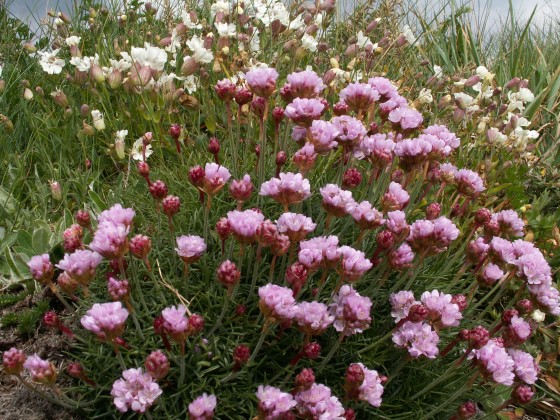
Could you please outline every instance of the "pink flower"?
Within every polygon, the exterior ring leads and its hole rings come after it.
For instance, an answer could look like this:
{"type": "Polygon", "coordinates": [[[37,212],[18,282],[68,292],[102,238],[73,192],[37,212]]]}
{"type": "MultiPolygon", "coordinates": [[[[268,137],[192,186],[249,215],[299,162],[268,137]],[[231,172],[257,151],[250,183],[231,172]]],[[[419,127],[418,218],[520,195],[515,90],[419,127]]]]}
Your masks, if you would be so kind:
{"type": "Polygon", "coordinates": [[[488,263],[484,268],[480,274],[478,278],[479,282],[483,285],[488,287],[492,285],[499,280],[504,276],[504,272],[500,268],[500,267],[492,263],[488,263]]]}
{"type": "Polygon", "coordinates": [[[143,372],[141,368],[136,369],[129,369],[122,372],[122,379],[116,380],[113,384],[111,394],[114,398],[114,403],[117,409],[122,413],[132,410],[141,413],[145,413],[162,393],[162,391],[159,386],[149,374],[143,372]]]}
{"type": "Polygon", "coordinates": [[[438,142],[438,147],[433,147],[436,145],[432,142],[433,150],[437,151],[440,156],[447,156],[454,150],[460,146],[460,139],[445,126],[443,125],[432,125],[423,130],[424,134],[426,134],[434,136],[444,144],[442,148],[438,142]]]}
{"type": "Polygon", "coordinates": [[[514,210],[502,210],[492,216],[492,220],[497,221],[499,225],[501,233],[507,236],[514,236],[519,237],[524,235],[524,229],[525,223],[517,214],[514,210]]]}
{"type": "Polygon", "coordinates": [[[54,268],[47,253],[44,254],[33,256],[27,263],[28,266],[34,279],[41,283],[46,283],[51,281],[54,275],[54,268]]]}
{"type": "Polygon", "coordinates": [[[490,243],[490,248],[491,256],[494,260],[497,259],[502,262],[509,263],[514,263],[516,259],[513,246],[511,242],[505,239],[498,237],[493,237],[490,243]]]}
{"type": "Polygon", "coordinates": [[[95,275],[96,269],[101,262],[103,258],[99,253],[86,250],[78,250],[71,254],[65,254],[64,258],[55,266],[63,270],[73,279],[83,285],[88,285],[95,275]]]}
{"type": "Polygon", "coordinates": [[[315,120],[311,125],[309,142],[313,144],[316,152],[323,155],[335,148],[339,144],[335,141],[339,133],[338,129],[332,123],[322,120],[315,120]]]}
{"type": "Polygon", "coordinates": [[[274,321],[283,321],[293,319],[297,312],[293,295],[291,289],[271,284],[267,284],[267,285],[260,287],[258,292],[260,297],[259,308],[266,318],[272,319],[274,321]]]}
{"type": "Polygon", "coordinates": [[[163,326],[165,333],[170,335],[176,342],[182,342],[186,340],[189,328],[189,320],[186,315],[186,308],[184,305],[180,304],[181,305],[168,307],[163,310],[162,311],[161,315],[164,321],[163,326]]]}
{"type": "Polygon", "coordinates": [[[370,260],[366,258],[364,252],[355,249],[348,246],[343,246],[338,249],[338,251],[342,257],[341,266],[341,278],[348,282],[354,282],[360,279],[373,265],[370,260]]]}
{"type": "Polygon", "coordinates": [[[501,345],[499,345],[497,341],[493,339],[480,349],[475,351],[475,356],[482,373],[485,377],[493,379],[496,382],[508,386],[512,386],[515,375],[513,371],[515,362],[501,345]]]}
{"type": "Polygon", "coordinates": [[[229,190],[230,193],[233,198],[240,202],[248,201],[251,196],[254,187],[251,181],[250,175],[245,174],[243,178],[239,180],[233,180],[230,185],[229,190]]]}
{"type": "Polygon", "coordinates": [[[359,143],[362,138],[368,133],[366,129],[361,121],[351,116],[344,115],[336,117],[331,120],[332,124],[338,129],[339,133],[337,140],[339,144],[346,145],[353,145],[359,143]]]}
{"type": "Polygon", "coordinates": [[[9,375],[18,375],[22,372],[26,358],[25,353],[21,350],[13,347],[3,353],[2,358],[2,364],[4,372],[9,375]]]}
{"type": "Polygon", "coordinates": [[[454,240],[458,237],[459,231],[453,223],[448,219],[442,216],[434,220],[416,220],[410,227],[410,233],[407,239],[412,249],[425,255],[433,255],[444,251],[450,244],[454,240]]]}
{"type": "Polygon", "coordinates": [[[230,102],[234,99],[236,91],[236,84],[229,79],[225,78],[226,79],[219,80],[214,87],[214,89],[217,95],[221,100],[226,102],[230,102]]]}
{"type": "Polygon", "coordinates": [[[467,261],[473,264],[476,264],[481,262],[485,259],[489,249],[490,245],[486,244],[483,237],[479,237],[469,243],[466,250],[467,254],[467,261]]]}
{"type": "Polygon", "coordinates": [[[535,299],[540,308],[546,312],[554,316],[560,316],[560,292],[556,288],[549,285],[538,285],[536,289],[534,289],[529,285],[529,290],[535,299]]]}
{"type": "Polygon", "coordinates": [[[515,375],[519,380],[524,382],[530,385],[534,384],[537,380],[539,372],[539,368],[534,358],[530,354],[520,350],[512,349],[508,349],[507,352],[509,356],[513,359],[514,363],[514,371],[515,375]]]}
{"type": "Polygon", "coordinates": [[[394,124],[400,126],[400,129],[404,131],[411,130],[415,129],[421,126],[423,119],[422,115],[417,111],[411,108],[405,107],[398,107],[393,110],[389,113],[388,120],[394,124]]]}
{"type": "Polygon", "coordinates": [[[331,389],[322,384],[313,383],[310,388],[299,391],[295,396],[295,400],[297,401],[297,411],[302,418],[321,419],[343,419],[345,410],[339,400],[335,396],[331,395],[331,389]]]}
{"type": "Polygon", "coordinates": [[[427,157],[432,151],[432,144],[424,138],[420,137],[414,139],[407,139],[396,143],[394,151],[396,156],[399,156],[399,164],[402,169],[409,172],[410,170],[426,161],[427,157]]]}
{"type": "Polygon", "coordinates": [[[326,87],[321,78],[313,71],[309,70],[291,73],[286,77],[289,84],[292,97],[305,98],[314,98],[320,95],[321,93],[326,87]]]}
{"type": "Polygon", "coordinates": [[[406,190],[402,188],[401,184],[395,182],[391,182],[388,189],[387,193],[385,193],[382,199],[382,204],[385,211],[402,210],[408,204],[410,197],[406,190]]]}
{"type": "Polygon", "coordinates": [[[402,243],[396,250],[392,250],[389,254],[389,265],[396,269],[401,269],[411,267],[414,259],[415,255],[411,248],[407,243],[402,243]]]}
{"type": "Polygon", "coordinates": [[[285,107],[285,115],[289,118],[296,124],[303,127],[310,127],[313,121],[320,118],[325,108],[325,106],[321,100],[313,98],[295,98],[292,102],[285,107]]]}
{"type": "Polygon", "coordinates": [[[277,71],[273,68],[258,68],[251,70],[245,74],[245,79],[251,90],[255,95],[265,98],[267,98],[273,93],[276,86],[276,81],[279,75],[277,71]]]}
{"type": "Polygon", "coordinates": [[[335,318],[333,325],[336,330],[347,336],[362,332],[370,326],[371,320],[370,312],[371,312],[372,303],[369,297],[361,296],[349,285],[344,284],[340,289],[337,295],[335,295],[329,309],[335,318]]]}
{"type": "Polygon", "coordinates": [[[339,241],[338,236],[326,236],[313,238],[305,241],[300,242],[300,250],[298,254],[299,261],[307,268],[313,270],[321,266],[325,269],[333,267],[337,265],[340,259],[340,254],[338,245],[339,241]]]}
{"type": "Polygon", "coordinates": [[[170,364],[168,359],[164,352],[160,350],[155,350],[150,353],[147,357],[145,361],[145,367],[147,372],[150,376],[156,380],[160,380],[164,378],[168,373],[170,368],[170,364]]]}
{"type": "Polygon", "coordinates": [[[300,202],[308,198],[311,194],[309,181],[300,174],[289,173],[280,173],[278,178],[272,178],[261,185],[260,195],[265,196],[271,196],[276,201],[286,206],[300,202]]]}
{"type": "Polygon", "coordinates": [[[356,205],[352,195],[351,191],[343,190],[335,184],[328,184],[319,190],[323,199],[322,204],[323,208],[330,214],[336,217],[342,217],[352,212],[356,205]]]}
{"type": "Polygon", "coordinates": [[[264,420],[276,420],[282,418],[282,416],[292,411],[292,409],[296,406],[296,402],[291,394],[283,392],[279,389],[271,386],[267,386],[259,385],[256,395],[259,401],[258,407],[259,413],[264,420]]]}
{"type": "Polygon", "coordinates": [[[362,112],[371,106],[376,101],[380,98],[379,93],[369,85],[364,83],[351,83],[340,92],[340,100],[356,112],[362,112]]]}
{"type": "Polygon", "coordinates": [[[104,211],[99,214],[98,219],[98,223],[101,224],[107,222],[117,225],[121,224],[129,228],[132,224],[135,213],[132,208],[123,208],[122,205],[117,203],[109,209],[104,211]]]}
{"type": "Polygon", "coordinates": [[[373,207],[369,201],[363,201],[355,206],[351,213],[354,220],[360,229],[364,230],[369,229],[374,229],[384,224],[386,219],[383,219],[383,214],[373,207]]]}
{"type": "Polygon", "coordinates": [[[185,263],[189,264],[194,262],[201,258],[204,253],[206,252],[207,246],[203,238],[196,235],[184,235],[176,238],[177,247],[175,250],[179,256],[185,263]]]}
{"type": "Polygon", "coordinates": [[[292,128],[291,138],[296,142],[303,142],[306,140],[307,136],[307,131],[306,127],[302,127],[297,125],[292,128]]]}
{"type": "Polygon", "coordinates": [[[129,314],[127,310],[123,308],[121,302],[112,302],[99,304],[97,303],[92,306],[81,319],[81,323],[84,328],[96,334],[99,339],[103,341],[111,341],[121,335],[124,330],[125,323],[129,314]]]}
{"type": "Polygon", "coordinates": [[[244,244],[255,242],[257,238],[257,230],[262,222],[264,221],[264,215],[253,210],[238,211],[234,210],[227,213],[227,220],[229,223],[232,233],[238,241],[244,244]]]}
{"type": "Polygon", "coordinates": [[[301,173],[305,173],[313,168],[317,155],[315,151],[315,147],[310,143],[306,143],[303,147],[294,153],[293,160],[295,165],[301,173]]]}
{"type": "Polygon", "coordinates": [[[205,175],[203,183],[203,189],[210,195],[215,194],[222,189],[231,176],[229,170],[223,166],[217,164],[212,162],[205,165],[205,175]]]}
{"type": "Polygon", "coordinates": [[[387,117],[390,113],[392,111],[396,109],[408,107],[408,101],[403,97],[397,94],[385,102],[379,103],[380,112],[383,117],[387,117]]]}
{"type": "Polygon", "coordinates": [[[438,355],[439,351],[437,346],[439,342],[439,337],[429,324],[406,321],[393,335],[392,340],[399,347],[406,348],[410,356],[414,358],[418,358],[422,356],[433,359],[438,355]]]}
{"type": "Polygon", "coordinates": [[[217,404],[217,400],[215,394],[209,394],[204,393],[188,405],[189,413],[189,420],[210,420],[213,418],[215,409],[217,404]]]}
{"type": "Polygon", "coordinates": [[[89,248],[97,253],[110,260],[122,258],[128,251],[129,246],[127,237],[130,228],[123,224],[115,224],[108,221],[99,224],[93,239],[89,245],[89,248]]]}
{"type": "Polygon", "coordinates": [[[412,291],[404,291],[404,290],[396,293],[392,293],[389,298],[392,310],[391,311],[391,315],[395,320],[396,323],[408,317],[410,306],[421,303],[416,300],[412,291]]]}
{"type": "Polygon", "coordinates": [[[396,211],[391,211],[387,213],[387,217],[386,224],[387,229],[392,232],[395,236],[400,237],[404,235],[408,235],[409,230],[409,226],[406,220],[406,215],[403,211],[399,210],[394,210],[396,211]]]}
{"type": "Polygon", "coordinates": [[[457,174],[458,170],[455,166],[449,163],[444,163],[440,165],[441,178],[443,182],[449,183],[454,181],[455,179],[455,175],[457,174]]]}
{"type": "Polygon", "coordinates": [[[362,368],[364,375],[364,379],[362,383],[359,387],[360,392],[358,398],[361,400],[366,401],[370,404],[375,407],[380,407],[382,402],[382,397],[384,390],[382,383],[382,379],[376,370],[371,370],[367,368],[361,363],[356,363],[362,368]]]}
{"type": "Polygon", "coordinates": [[[519,345],[523,343],[529,338],[532,333],[531,325],[521,318],[514,314],[509,324],[504,332],[503,337],[507,346],[510,347],[519,345]]]}
{"type": "Polygon", "coordinates": [[[431,291],[433,292],[424,292],[421,296],[420,300],[429,311],[428,318],[434,322],[441,328],[444,328],[459,325],[459,320],[462,319],[462,315],[457,304],[451,303],[452,299],[452,295],[443,293],[436,290],[431,291]]]}
{"type": "Polygon", "coordinates": [[[481,192],[485,190],[484,182],[480,176],[477,173],[467,169],[462,169],[457,171],[455,175],[455,179],[458,191],[462,194],[468,197],[472,197],[481,192]]]}
{"type": "Polygon", "coordinates": [[[395,144],[392,138],[387,136],[386,134],[379,133],[371,136],[367,136],[363,137],[358,146],[354,151],[354,156],[359,159],[368,158],[376,167],[383,168],[387,166],[392,162],[394,154],[395,144]]]}
{"type": "Polygon", "coordinates": [[[126,279],[120,280],[116,278],[111,276],[108,280],[107,285],[109,295],[113,301],[118,301],[122,300],[129,295],[129,284],[126,279]]]}
{"type": "Polygon", "coordinates": [[[319,335],[323,333],[334,321],[334,316],[330,314],[327,305],[314,301],[312,302],[302,302],[296,305],[295,321],[302,332],[306,334],[319,335]]]}
{"type": "Polygon", "coordinates": [[[315,230],[316,225],[311,218],[301,214],[286,212],[281,215],[277,222],[278,232],[287,235],[292,242],[298,242],[305,238],[309,233],[315,230]]]}
{"type": "Polygon", "coordinates": [[[382,77],[373,77],[368,80],[368,84],[376,91],[377,91],[380,97],[379,101],[384,102],[398,95],[397,89],[389,79],[382,77]]]}
{"type": "Polygon", "coordinates": [[[33,381],[42,384],[51,385],[55,383],[57,378],[57,372],[55,366],[50,362],[46,360],[41,359],[36,353],[34,355],[27,357],[23,365],[24,368],[28,370],[30,374],[33,381]]]}

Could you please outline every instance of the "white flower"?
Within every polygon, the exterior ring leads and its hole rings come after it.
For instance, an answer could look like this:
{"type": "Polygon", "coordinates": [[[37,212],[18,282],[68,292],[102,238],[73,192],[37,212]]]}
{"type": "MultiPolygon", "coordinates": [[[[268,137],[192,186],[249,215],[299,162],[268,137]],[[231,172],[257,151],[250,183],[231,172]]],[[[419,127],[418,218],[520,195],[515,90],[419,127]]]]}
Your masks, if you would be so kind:
{"type": "MultiPolygon", "coordinates": [[[[140,138],[139,139],[135,141],[130,151],[133,159],[138,161],[143,160],[143,140],[144,139],[140,138]]],[[[153,152],[151,143],[146,146],[145,153],[145,155],[146,161],[150,155],[151,156],[153,152]]]]}
{"type": "Polygon", "coordinates": [[[323,12],[317,14],[314,20],[314,23],[319,26],[321,26],[323,22],[325,13],[323,12]]]}
{"type": "Polygon", "coordinates": [[[93,121],[93,126],[99,131],[103,131],[105,128],[105,124],[103,114],[98,110],[92,110],[91,113],[93,121]]]}
{"type": "Polygon", "coordinates": [[[369,46],[372,46],[373,48],[373,44],[370,39],[366,36],[364,36],[363,31],[359,31],[357,34],[357,44],[359,48],[364,49],[369,46]]]}
{"type": "Polygon", "coordinates": [[[3,68],[2,64],[0,62],[0,78],[2,76],[3,68]]]}
{"type": "Polygon", "coordinates": [[[162,71],[167,60],[167,53],[162,49],[158,47],[153,46],[148,43],[145,43],[144,48],[136,47],[131,47],[131,56],[134,62],[139,63],[140,65],[149,67],[157,71],[162,71]]]}
{"type": "Polygon", "coordinates": [[[260,52],[260,31],[256,28],[255,28],[251,37],[249,47],[250,51],[256,53],[260,52]]]}
{"type": "Polygon", "coordinates": [[[496,74],[490,72],[485,66],[480,66],[476,68],[476,73],[479,77],[487,82],[491,82],[496,74]]]}
{"type": "Polygon", "coordinates": [[[546,317],[546,314],[541,311],[537,309],[531,314],[531,317],[534,321],[539,322],[539,323],[544,321],[546,317]]]}
{"type": "Polygon", "coordinates": [[[465,93],[461,92],[454,94],[454,99],[458,102],[460,103],[462,108],[466,108],[472,105],[474,101],[473,97],[465,93]]]}
{"type": "Polygon", "coordinates": [[[307,50],[311,52],[316,52],[317,50],[318,41],[312,36],[308,34],[304,34],[302,38],[302,47],[307,50]]]}
{"type": "Polygon", "coordinates": [[[483,92],[482,89],[483,84],[480,82],[471,87],[473,90],[479,93],[478,97],[488,99],[492,97],[494,92],[494,90],[492,86],[486,86],[485,90],[483,92]]]}
{"type": "Polygon", "coordinates": [[[292,30],[298,30],[304,27],[305,25],[304,19],[304,15],[302,14],[300,14],[293,20],[289,23],[288,28],[292,30]]]}
{"type": "Polygon", "coordinates": [[[73,57],[70,59],[70,63],[75,66],[78,70],[84,72],[88,72],[94,64],[95,65],[99,63],[99,58],[98,54],[94,54],[96,55],[92,57],[87,57],[87,56],[82,58],[78,57],[73,57]]]}
{"type": "Polygon", "coordinates": [[[185,10],[183,10],[182,13],[182,19],[185,26],[189,29],[201,29],[203,25],[199,24],[196,24],[192,22],[190,14],[185,10]]]}
{"type": "Polygon", "coordinates": [[[129,69],[131,66],[131,62],[123,58],[123,59],[119,60],[119,61],[111,59],[109,59],[110,65],[110,70],[124,71],[129,69]]]}
{"type": "Polygon", "coordinates": [[[218,22],[214,24],[218,32],[218,34],[222,37],[235,37],[236,35],[236,25],[232,23],[218,22]]]}
{"type": "Polygon", "coordinates": [[[507,136],[501,132],[500,131],[499,129],[495,127],[491,127],[489,130],[490,133],[487,136],[488,140],[493,139],[489,142],[492,143],[502,143],[506,141],[507,140],[507,136]]]}
{"type": "Polygon", "coordinates": [[[256,1],[254,6],[256,9],[255,17],[261,21],[265,26],[265,27],[269,27],[271,23],[275,20],[279,20],[284,26],[288,26],[290,21],[289,13],[284,5],[280,2],[268,0],[260,0],[260,2],[256,1]]]}
{"type": "Polygon", "coordinates": [[[211,51],[204,48],[204,41],[199,37],[195,35],[190,40],[185,43],[190,48],[193,53],[193,58],[197,63],[206,64],[210,63],[214,57],[211,51]]]}
{"type": "Polygon", "coordinates": [[[49,74],[61,74],[62,69],[65,65],[65,60],[57,57],[59,50],[59,48],[50,52],[44,51],[46,52],[38,51],[40,58],[39,63],[44,71],[49,74]]]}
{"type": "Polygon", "coordinates": [[[535,98],[534,94],[533,93],[530,89],[526,88],[520,88],[518,93],[516,95],[518,99],[524,102],[532,102],[535,98]]]}
{"type": "Polygon", "coordinates": [[[430,89],[424,88],[420,91],[418,98],[418,101],[422,104],[428,104],[433,102],[433,97],[430,89]]]}
{"type": "Polygon", "coordinates": [[[434,77],[438,79],[442,77],[443,77],[443,71],[441,66],[435,65],[433,66],[434,76],[434,77]]]}
{"type": "Polygon", "coordinates": [[[65,41],[66,45],[70,47],[71,46],[75,46],[79,44],[81,40],[81,37],[77,36],[71,36],[65,39],[65,41]]]}
{"type": "Polygon", "coordinates": [[[410,25],[405,25],[402,30],[402,34],[405,38],[411,45],[415,43],[417,40],[412,30],[409,26],[410,25]]]}
{"type": "Polygon", "coordinates": [[[229,14],[230,8],[229,2],[220,0],[213,4],[212,4],[210,9],[211,13],[211,17],[213,20],[215,16],[218,12],[222,12],[225,16],[229,14]]]}
{"type": "Polygon", "coordinates": [[[453,82],[454,86],[458,87],[463,88],[467,80],[468,79],[460,79],[459,81],[453,82]]]}
{"type": "Polygon", "coordinates": [[[128,130],[120,130],[115,133],[115,138],[116,140],[120,140],[124,141],[126,136],[128,135],[128,130]]]}
{"type": "Polygon", "coordinates": [[[190,95],[191,94],[197,91],[198,83],[198,77],[194,76],[195,75],[191,75],[184,78],[184,87],[187,91],[190,95]]]}
{"type": "MultiPolygon", "coordinates": [[[[171,36],[170,43],[169,45],[165,47],[165,51],[170,52],[173,54],[176,54],[177,50],[182,48],[181,47],[181,43],[182,39],[177,33],[177,29],[173,29],[171,36]]],[[[169,63],[172,65],[174,64],[169,63]]]]}

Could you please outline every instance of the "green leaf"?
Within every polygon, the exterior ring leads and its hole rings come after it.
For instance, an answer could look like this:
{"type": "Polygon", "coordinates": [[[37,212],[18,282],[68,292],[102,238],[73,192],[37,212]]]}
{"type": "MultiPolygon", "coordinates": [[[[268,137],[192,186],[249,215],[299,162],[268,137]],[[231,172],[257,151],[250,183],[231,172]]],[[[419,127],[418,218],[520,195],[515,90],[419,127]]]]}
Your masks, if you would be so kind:
{"type": "Polygon", "coordinates": [[[100,198],[98,194],[93,191],[89,190],[88,194],[94,205],[96,212],[98,213],[106,209],[107,207],[106,203],[100,198]]]}
{"type": "Polygon", "coordinates": [[[51,235],[50,230],[47,231],[44,227],[42,227],[35,230],[33,234],[32,241],[32,249],[38,254],[46,253],[49,249],[49,239],[51,235]]]}

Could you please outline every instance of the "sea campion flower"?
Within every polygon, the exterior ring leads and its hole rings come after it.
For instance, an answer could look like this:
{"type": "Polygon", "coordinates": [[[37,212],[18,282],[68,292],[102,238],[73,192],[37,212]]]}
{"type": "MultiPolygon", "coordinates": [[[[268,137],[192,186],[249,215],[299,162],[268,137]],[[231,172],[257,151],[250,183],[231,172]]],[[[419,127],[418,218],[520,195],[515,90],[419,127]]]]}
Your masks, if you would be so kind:
{"type": "Polygon", "coordinates": [[[506,386],[511,386],[515,377],[514,370],[515,362],[500,343],[493,339],[488,341],[488,343],[474,353],[482,374],[489,379],[506,386]]]}
{"type": "Polygon", "coordinates": [[[312,122],[310,130],[310,138],[307,139],[313,145],[316,152],[320,154],[325,154],[334,148],[339,144],[335,141],[339,133],[338,129],[332,123],[322,120],[316,120],[312,122]]]}
{"type": "Polygon", "coordinates": [[[203,184],[203,188],[206,193],[210,195],[214,195],[222,189],[230,178],[231,175],[228,169],[223,166],[219,165],[215,163],[207,163],[205,166],[205,172],[203,184]]]}
{"type": "Polygon", "coordinates": [[[215,409],[217,404],[217,400],[215,394],[209,394],[203,393],[203,394],[190,403],[188,407],[189,411],[189,420],[210,420],[213,418],[215,409]]]}
{"type": "Polygon", "coordinates": [[[343,190],[335,184],[328,184],[319,190],[323,199],[322,201],[322,205],[329,215],[332,215],[336,217],[341,217],[352,212],[356,206],[356,202],[354,200],[350,191],[343,190]]]}
{"type": "Polygon", "coordinates": [[[260,195],[265,196],[269,196],[286,207],[291,204],[298,203],[308,198],[311,194],[309,181],[300,174],[289,173],[280,173],[278,178],[272,178],[261,185],[260,195]]]}
{"type": "Polygon", "coordinates": [[[313,335],[320,335],[334,322],[334,316],[330,313],[328,308],[325,304],[314,301],[312,302],[302,302],[296,305],[295,320],[299,328],[303,333],[313,335]]]}
{"type": "Polygon", "coordinates": [[[294,396],[297,403],[296,411],[304,418],[323,419],[343,419],[345,411],[337,397],[332,395],[330,388],[322,384],[313,383],[308,389],[301,390],[294,396]]]}
{"type": "Polygon", "coordinates": [[[114,403],[117,409],[122,413],[132,410],[139,413],[144,413],[152,406],[155,401],[162,393],[160,387],[148,373],[144,373],[142,368],[130,369],[123,371],[121,379],[116,380],[113,384],[111,394],[114,399],[114,403]]]}
{"type": "Polygon", "coordinates": [[[99,253],[86,250],[78,250],[71,254],[65,254],[64,258],[55,266],[63,270],[73,279],[82,285],[88,285],[95,275],[96,269],[101,262],[103,258],[99,253]]]}
{"type": "Polygon", "coordinates": [[[363,230],[370,229],[375,229],[385,223],[385,219],[383,219],[383,214],[373,207],[369,201],[362,201],[361,203],[357,204],[351,212],[352,217],[359,228],[363,230]]]}
{"type": "Polygon", "coordinates": [[[264,420],[274,420],[279,419],[291,412],[296,405],[296,402],[291,394],[283,392],[279,389],[271,386],[267,386],[259,385],[256,395],[259,401],[258,408],[260,417],[261,415],[264,420]]]}
{"type": "Polygon", "coordinates": [[[279,322],[293,319],[297,313],[297,309],[292,291],[288,288],[270,284],[260,287],[258,293],[260,298],[259,303],[259,307],[261,311],[268,320],[272,322],[279,322]]]}
{"type": "Polygon", "coordinates": [[[291,103],[286,106],[285,111],[285,116],[291,119],[296,124],[303,127],[310,127],[313,121],[320,118],[325,108],[325,106],[321,100],[313,98],[295,98],[291,103]]]}
{"type": "Polygon", "coordinates": [[[204,239],[196,235],[184,235],[176,238],[177,247],[175,250],[179,256],[186,264],[190,264],[199,260],[206,251],[207,247],[206,242],[205,244],[204,239]]]}
{"type": "Polygon", "coordinates": [[[51,385],[55,383],[58,375],[54,364],[46,360],[41,359],[37,354],[28,357],[23,364],[23,367],[28,370],[30,374],[33,381],[39,383],[47,385],[51,385]]]}
{"type": "Polygon", "coordinates": [[[408,203],[410,199],[410,196],[407,191],[402,188],[401,184],[395,182],[391,182],[388,189],[387,193],[385,193],[382,199],[382,205],[384,210],[387,211],[402,210],[408,203]]]}
{"type": "Polygon", "coordinates": [[[459,320],[462,319],[462,315],[457,304],[452,303],[452,295],[439,292],[436,289],[431,292],[424,292],[421,296],[420,300],[425,307],[429,310],[428,318],[438,326],[444,328],[459,325],[459,320]]]}
{"type": "Polygon", "coordinates": [[[31,272],[33,278],[39,282],[45,284],[50,283],[54,275],[54,267],[50,260],[49,254],[45,253],[45,254],[33,256],[28,262],[27,264],[31,272]]]}
{"type": "Polygon", "coordinates": [[[279,76],[277,71],[273,68],[257,68],[245,73],[245,79],[249,87],[254,94],[261,97],[266,98],[270,97],[276,87],[276,81],[279,76]]]}
{"type": "Polygon", "coordinates": [[[434,331],[430,325],[425,323],[414,323],[406,320],[398,330],[393,333],[393,342],[399,347],[406,348],[410,356],[414,358],[418,358],[422,356],[432,359],[438,355],[439,351],[438,347],[439,337],[436,331],[434,331]]]}
{"type": "Polygon", "coordinates": [[[80,320],[83,327],[92,332],[102,341],[112,341],[122,334],[124,330],[126,320],[129,314],[127,310],[122,305],[118,300],[117,302],[112,302],[99,304],[97,303],[92,306],[80,320]]]}
{"type": "Polygon", "coordinates": [[[287,235],[292,242],[298,242],[305,238],[309,233],[315,230],[316,225],[311,218],[301,214],[286,212],[281,215],[277,222],[278,232],[287,235]]]}
{"type": "Polygon", "coordinates": [[[232,233],[239,242],[243,244],[251,243],[257,241],[257,230],[265,218],[263,214],[253,210],[239,211],[235,210],[227,213],[227,219],[232,233]]]}
{"type": "Polygon", "coordinates": [[[344,88],[340,93],[340,100],[349,106],[353,110],[358,113],[361,113],[368,109],[375,101],[379,100],[379,93],[369,85],[364,83],[351,83],[344,88]]]}
{"type": "Polygon", "coordinates": [[[328,307],[335,318],[333,325],[336,330],[347,336],[362,332],[369,327],[372,319],[370,315],[372,303],[369,297],[359,295],[350,285],[343,285],[333,299],[333,303],[328,307]]]}
{"type": "Polygon", "coordinates": [[[338,249],[338,251],[341,256],[341,263],[340,272],[341,280],[349,282],[355,282],[361,278],[373,265],[370,260],[366,258],[364,252],[355,249],[348,246],[343,246],[338,249]]]}
{"type": "Polygon", "coordinates": [[[480,193],[486,189],[484,186],[484,182],[480,176],[476,172],[466,169],[459,169],[455,175],[455,180],[458,191],[462,194],[468,197],[472,197],[480,193]]]}

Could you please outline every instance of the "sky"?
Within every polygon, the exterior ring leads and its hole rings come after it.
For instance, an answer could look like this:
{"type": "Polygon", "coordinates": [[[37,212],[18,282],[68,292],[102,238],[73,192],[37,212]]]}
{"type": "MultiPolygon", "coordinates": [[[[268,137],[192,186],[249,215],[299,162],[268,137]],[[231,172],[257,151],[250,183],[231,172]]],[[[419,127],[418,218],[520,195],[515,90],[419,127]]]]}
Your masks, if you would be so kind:
{"type": "MultiPolygon", "coordinates": [[[[44,17],[48,9],[62,10],[69,11],[74,1],[80,2],[80,0],[5,0],[9,9],[14,15],[23,20],[28,20],[31,11],[37,15],[44,17]]],[[[547,16],[554,14],[560,17],[560,0],[512,0],[513,5],[517,16],[523,20],[529,17],[533,9],[538,7],[533,21],[536,25],[545,21],[547,16]]],[[[489,22],[505,20],[508,14],[509,0],[493,0],[489,10],[489,22]]],[[[485,5],[487,0],[473,0],[475,9],[484,10],[476,4],[485,5]]],[[[416,1],[420,4],[425,3],[433,4],[435,0],[411,0],[416,1]]],[[[349,0],[353,3],[356,0],[349,0]]],[[[339,0],[341,3],[345,0],[339,0]]]]}

